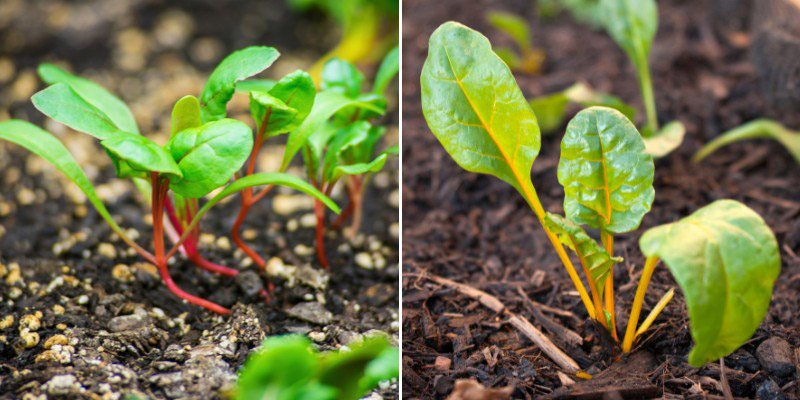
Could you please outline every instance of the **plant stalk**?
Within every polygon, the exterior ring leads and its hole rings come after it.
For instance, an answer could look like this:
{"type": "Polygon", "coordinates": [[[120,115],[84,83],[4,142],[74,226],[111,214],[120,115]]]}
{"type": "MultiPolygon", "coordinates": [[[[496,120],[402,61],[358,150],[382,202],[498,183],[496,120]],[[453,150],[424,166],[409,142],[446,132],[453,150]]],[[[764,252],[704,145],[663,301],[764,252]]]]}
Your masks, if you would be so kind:
{"type": "Polygon", "coordinates": [[[647,257],[645,264],[635,296],[622,347],[624,353],[630,352],[634,341],[636,329],[646,291],[653,274],[653,272],[659,260],[657,256],[647,257]]]}
{"type": "Polygon", "coordinates": [[[655,135],[659,130],[659,126],[652,82],[650,68],[645,57],[645,59],[638,68],[639,72],[639,84],[646,113],[648,129],[645,130],[645,136],[648,137],[655,135]]]}
{"type": "MultiPolygon", "coordinates": [[[[593,279],[592,279],[590,271],[586,263],[584,255],[578,250],[579,248],[576,242],[572,239],[573,246],[576,250],[579,259],[585,275],[586,275],[588,284],[592,295],[592,298],[596,315],[603,315],[603,308],[601,300],[601,296],[593,279]]],[[[608,325],[605,318],[596,318],[604,328],[608,329],[608,325]]]]}
{"type": "MultiPolygon", "coordinates": [[[[614,266],[612,262],[609,270],[609,274],[606,281],[604,290],[606,311],[609,313],[611,325],[609,329],[615,341],[620,342],[617,334],[615,314],[614,297],[614,266]]],[[[613,234],[605,230],[601,230],[601,240],[610,258],[613,257],[613,245],[614,239],[613,234]]]]}

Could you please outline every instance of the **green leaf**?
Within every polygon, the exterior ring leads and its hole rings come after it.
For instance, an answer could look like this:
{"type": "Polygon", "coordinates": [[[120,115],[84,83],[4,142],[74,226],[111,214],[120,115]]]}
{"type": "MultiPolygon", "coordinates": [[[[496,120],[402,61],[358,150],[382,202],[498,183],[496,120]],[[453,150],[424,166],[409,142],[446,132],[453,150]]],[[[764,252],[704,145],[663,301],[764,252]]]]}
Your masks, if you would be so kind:
{"type": "Polygon", "coordinates": [[[558,179],[565,189],[564,209],[568,218],[576,223],[615,233],[627,232],[637,228],[643,216],[649,211],[654,198],[653,180],[654,176],[653,157],[646,153],[640,134],[629,120],[618,111],[603,107],[591,107],[580,112],[570,121],[561,144],[561,156],[558,167],[558,179]]]}
{"type": "Polygon", "coordinates": [[[536,194],[530,179],[530,171],[540,148],[540,133],[536,118],[516,83],[508,67],[492,50],[488,39],[476,31],[455,22],[447,22],[439,27],[430,37],[428,56],[423,67],[421,78],[422,108],[429,127],[446,150],[461,167],[469,171],[494,175],[515,187],[534,208],[536,194]]]}
{"type": "Polygon", "coordinates": [[[516,69],[520,66],[521,62],[519,57],[511,48],[502,46],[500,47],[495,47],[493,50],[497,55],[505,63],[512,69],[516,69]]]}
{"type": "Polygon", "coordinates": [[[345,128],[340,128],[331,123],[326,123],[309,136],[303,149],[303,156],[308,178],[313,181],[319,180],[319,173],[320,161],[322,160],[325,149],[333,136],[340,130],[345,128]]]}
{"type": "Polygon", "coordinates": [[[368,139],[368,134],[371,128],[370,122],[362,121],[358,121],[350,125],[337,131],[330,141],[323,161],[323,178],[324,182],[333,182],[335,168],[339,165],[342,160],[342,153],[350,148],[358,145],[368,139]]]}
{"type": "Polygon", "coordinates": [[[502,31],[511,37],[522,51],[525,52],[532,50],[531,35],[526,20],[514,14],[500,11],[489,11],[486,16],[488,22],[496,28],[502,31]]]}
{"type": "Polygon", "coordinates": [[[268,92],[272,96],[281,100],[288,106],[298,111],[297,114],[287,125],[281,126],[277,123],[274,127],[271,120],[266,132],[283,133],[296,129],[308,116],[312,108],[316,94],[316,87],[312,78],[309,74],[301,70],[298,70],[287,75],[275,84],[268,92]]]}
{"type": "Polygon", "coordinates": [[[390,347],[381,352],[377,357],[368,363],[365,369],[364,374],[359,383],[362,393],[365,393],[377,387],[380,382],[398,378],[400,373],[400,353],[398,348],[390,347]]]}
{"type": "Polygon", "coordinates": [[[195,96],[187,95],[177,101],[173,108],[171,116],[171,135],[184,130],[202,125],[202,120],[200,107],[198,99],[195,96]]]}
{"type": "Polygon", "coordinates": [[[606,20],[607,16],[602,10],[604,0],[560,0],[564,7],[567,8],[574,19],[595,29],[601,28],[606,20]]]}
{"type": "Polygon", "coordinates": [[[679,147],[683,140],[685,133],[685,126],[679,121],[672,121],[663,127],[654,136],[642,138],[646,148],[646,152],[656,158],[664,157],[665,156],[679,147]]]}
{"type": "Polygon", "coordinates": [[[360,103],[373,105],[373,109],[355,108],[350,108],[339,111],[336,115],[335,118],[342,126],[356,120],[369,120],[375,118],[384,114],[387,107],[387,99],[382,94],[366,93],[356,97],[356,100],[360,103]]]}
{"type": "Polygon", "coordinates": [[[285,130],[281,129],[290,125],[297,116],[298,112],[297,110],[287,105],[281,100],[267,93],[259,91],[250,91],[250,107],[251,115],[256,123],[256,127],[259,131],[268,115],[267,125],[264,129],[264,134],[268,137],[281,131],[286,132],[291,129],[285,130]]]}
{"type": "Polygon", "coordinates": [[[767,138],[776,140],[786,148],[798,163],[800,163],[800,132],[791,131],[787,129],[782,125],[774,121],[767,119],[757,119],[723,133],[707,144],[696,153],[693,158],[693,162],[698,162],[706,157],[713,152],[724,146],[742,140],[758,138],[767,138]]]}
{"type": "Polygon", "coordinates": [[[601,92],[595,91],[586,84],[579,81],[564,91],[565,94],[569,100],[586,108],[593,106],[603,106],[615,109],[625,115],[631,122],[635,122],[635,108],[626,103],[617,97],[601,92]]]}
{"type": "Polygon", "coordinates": [[[695,368],[728,355],[750,339],[762,321],[769,306],[773,285],[780,272],[780,259],[777,242],[773,233],[760,216],[745,205],[733,200],[719,200],[674,223],[658,226],[647,231],[640,239],[641,250],[648,257],[656,256],[662,259],[672,273],[685,296],[691,323],[691,334],[696,344],[689,356],[689,363],[695,368]]]}
{"type": "Polygon", "coordinates": [[[12,119],[0,122],[0,138],[11,142],[23,147],[51,163],[76,185],[85,195],[101,216],[118,235],[124,236],[121,229],[114,220],[95,191],[89,179],[63,144],[48,132],[26,121],[12,119]]]}
{"type": "Polygon", "coordinates": [[[589,86],[581,82],[579,82],[562,91],[550,95],[531,99],[530,103],[538,119],[541,128],[543,132],[552,132],[561,127],[565,119],[568,104],[573,103],[579,104],[583,107],[602,106],[613,108],[623,113],[627,118],[633,122],[635,121],[635,109],[618,98],[614,96],[592,90],[589,86]]]}
{"type": "Polygon", "coordinates": [[[135,134],[120,132],[114,137],[100,142],[111,158],[119,177],[140,177],[149,172],[157,172],[168,175],[170,180],[180,180],[183,176],[181,171],[167,150],[145,137],[135,134]]]}
{"type": "Polygon", "coordinates": [[[295,391],[304,386],[308,385],[317,371],[317,355],[308,339],[297,335],[273,336],[265,340],[260,349],[249,356],[239,376],[235,399],[243,400],[282,399],[287,398],[286,393],[295,391]]]}
{"type": "Polygon", "coordinates": [[[75,130],[89,134],[101,140],[109,139],[118,136],[121,131],[103,111],[89,103],[80,96],[68,85],[59,83],[51,86],[33,95],[31,99],[35,107],[45,115],[75,130]]]}
{"type": "Polygon", "coordinates": [[[555,131],[562,126],[570,100],[563,91],[549,95],[530,99],[530,105],[536,116],[540,127],[543,133],[550,133],[555,131]]]}
{"type": "Polygon", "coordinates": [[[321,90],[337,92],[350,98],[355,98],[360,94],[364,78],[363,74],[352,64],[340,58],[333,58],[326,62],[322,70],[322,77],[321,90]]]}
{"type": "Polygon", "coordinates": [[[268,68],[279,56],[279,52],[272,47],[260,46],[252,46],[232,53],[225,58],[214,70],[206,83],[200,98],[203,120],[207,122],[221,119],[226,116],[226,106],[234,94],[236,82],[257,74],[268,68]]]}
{"type": "Polygon", "coordinates": [[[52,64],[40,64],[37,71],[42,80],[51,85],[62,83],[69,86],[81,97],[87,102],[103,112],[120,130],[131,133],[140,133],[132,112],[125,103],[101,86],[87,79],[71,74],[60,68],[52,64]]]}
{"type": "Polygon", "coordinates": [[[384,152],[379,155],[373,160],[367,163],[358,163],[354,164],[337,166],[334,170],[332,176],[332,180],[338,180],[341,176],[348,175],[360,175],[372,172],[379,172],[384,166],[389,153],[384,152]]]}
{"type": "Polygon", "coordinates": [[[655,0],[603,0],[601,12],[605,13],[604,26],[609,34],[632,60],[638,69],[647,68],[647,60],[658,26],[658,12],[655,0]]]}
{"type": "Polygon", "coordinates": [[[355,146],[345,150],[342,154],[343,161],[348,164],[365,163],[369,161],[373,154],[376,144],[386,133],[386,128],[382,126],[372,126],[368,132],[367,138],[355,146]]]}
{"type": "Polygon", "coordinates": [[[173,159],[177,162],[184,179],[172,182],[170,188],[176,193],[189,198],[199,198],[228,182],[235,172],[239,170],[250,154],[253,144],[253,138],[250,128],[242,122],[232,119],[223,119],[207,123],[201,126],[184,130],[172,136],[167,146],[173,159]]]}
{"type": "MultiPolygon", "coordinates": [[[[339,391],[338,400],[357,400],[366,394],[368,390],[374,388],[374,383],[365,375],[368,367],[372,362],[381,357],[382,353],[389,348],[388,340],[383,337],[377,336],[366,339],[362,342],[351,347],[351,351],[345,352],[341,351],[324,353],[320,360],[318,380],[321,384],[337,388],[339,391]]],[[[390,368],[386,368],[377,375],[383,375],[387,378],[397,377],[390,368]]],[[[378,368],[387,367],[383,365],[377,365],[378,368]]]]}
{"type": "Polygon", "coordinates": [[[399,50],[397,46],[391,49],[384,58],[375,76],[372,89],[372,93],[379,94],[383,94],[390,83],[399,72],[399,50]]]}
{"type": "Polygon", "coordinates": [[[246,93],[252,91],[258,91],[269,92],[275,85],[277,81],[269,79],[248,79],[240,81],[235,84],[235,91],[237,92],[246,93]]]}
{"type": "Polygon", "coordinates": [[[610,257],[606,250],[586,233],[582,227],[560,215],[547,212],[545,218],[545,225],[552,231],[558,235],[561,242],[574,251],[582,258],[590,272],[591,279],[595,284],[600,294],[602,295],[605,282],[612,266],[623,261],[622,257],[610,257]]]}
{"type": "Polygon", "coordinates": [[[298,151],[305,145],[306,141],[311,134],[322,128],[327,121],[336,113],[342,110],[350,108],[357,108],[382,114],[383,110],[368,102],[362,102],[358,100],[351,99],[339,93],[328,91],[323,91],[316,95],[312,109],[309,115],[298,128],[290,133],[288,138],[285,152],[281,165],[281,171],[285,170],[298,151]]]}

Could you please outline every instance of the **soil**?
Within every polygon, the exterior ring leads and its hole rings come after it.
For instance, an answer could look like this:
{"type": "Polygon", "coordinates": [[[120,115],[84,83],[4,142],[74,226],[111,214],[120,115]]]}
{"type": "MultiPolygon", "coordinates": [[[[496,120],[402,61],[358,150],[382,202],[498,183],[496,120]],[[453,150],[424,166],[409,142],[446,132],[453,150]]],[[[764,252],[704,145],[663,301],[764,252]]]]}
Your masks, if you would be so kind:
{"type": "MultiPolygon", "coordinates": [[[[456,20],[485,33],[494,44],[509,44],[508,39],[485,23],[484,12],[495,7],[524,16],[531,22],[534,44],[546,53],[541,75],[515,75],[526,98],[560,91],[580,79],[637,106],[640,123],[644,114],[632,65],[607,35],[581,25],[563,14],[547,21],[537,18],[534,1],[477,2],[405,0],[403,14],[403,281],[403,398],[446,398],[457,379],[474,378],[487,387],[515,386],[512,398],[722,398],[719,363],[693,369],[686,361],[692,343],[685,303],[679,291],[630,356],[640,362],[626,361],[604,332],[591,323],[558,258],[522,197],[510,186],[494,177],[469,173],[457,166],[428,130],[420,108],[419,75],[427,53],[427,40],[434,29],[447,20],[456,20]],[[530,320],[596,379],[585,382],[573,376],[559,376],[559,368],[507,321],[473,299],[424,278],[425,274],[437,275],[483,290],[500,299],[509,310],[530,320]],[[564,327],[579,335],[565,334],[564,327]]],[[[726,376],[735,398],[800,398],[800,256],[800,167],[778,143],[762,140],[742,142],[717,151],[699,165],[689,159],[706,142],[721,132],[758,117],[772,117],[794,129],[800,128],[800,114],[771,108],[762,92],[749,53],[750,36],[745,32],[717,29],[713,24],[712,1],[659,1],[660,23],[651,58],[660,122],[678,119],[687,126],[687,136],[681,147],[667,157],[656,161],[655,202],[638,231],[615,238],[615,253],[626,259],[615,271],[617,327],[624,328],[644,260],[638,248],[638,237],[649,227],[674,221],[719,198],[739,199],[762,215],[777,236],[783,262],[767,317],[751,340],[724,360],[726,376]]],[[[541,152],[533,166],[532,179],[546,210],[562,213],[563,190],[556,179],[560,134],[543,137],[541,152]]],[[[665,267],[657,268],[645,301],[645,313],[676,283],[665,267]]]]}
{"type": "MultiPolygon", "coordinates": [[[[396,346],[399,332],[398,166],[392,162],[372,180],[367,192],[361,233],[349,241],[337,232],[330,233],[326,244],[331,270],[320,269],[314,251],[313,203],[296,192],[276,190],[252,209],[242,231],[248,243],[282,272],[266,277],[227,238],[240,204],[236,197],[212,210],[202,222],[201,253],[211,261],[244,271],[236,278],[220,277],[199,269],[179,255],[169,267],[178,287],[233,309],[229,316],[219,316],[181,301],[163,285],[152,267],[123,245],[75,187],[45,161],[3,141],[0,150],[0,399],[88,398],[197,399],[224,398],[235,386],[236,374],[250,352],[269,335],[296,333],[309,336],[321,351],[340,348],[369,335],[388,335],[396,346]],[[270,281],[275,284],[269,304],[256,293],[270,281]],[[354,261],[359,256],[373,259],[372,266],[354,261]]],[[[40,62],[57,62],[106,86],[130,104],[143,133],[162,143],[167,139],[172,102],[187,93],[199,93],[211,68],[228,52],[251,44],[276,45],[283,56],[264,76],[273,78],[309,65],[334,43],[333,25],[317,12],[300,14],[287,9],[285,3],[235,0],[160,2],[130,0],[113,2],[7,1],[0,4],[0,119],[21,118],[39,124],[60,137],[93,181],[110,212],[145,248],[151,248],[149,208],[133,186],[115,178],[106,156],[92,139],[45,119],[29,104],[28,97],[43,87],[34,72],[40,62]]],[[[260,171],[276,170],[285,138],[270,139],[259,160],[260,171]]],[[[250,123],[246,97],[238,96],[229,104],[229,114],[250,123]]],[[[397,382],[380,386],[368,398],[399,398],[397,382]]],[[[397,143],[397,115],[386,117],[388,144],[397,143]]],[[[343,190],[333,198],[346,205],[343,190]]]]}

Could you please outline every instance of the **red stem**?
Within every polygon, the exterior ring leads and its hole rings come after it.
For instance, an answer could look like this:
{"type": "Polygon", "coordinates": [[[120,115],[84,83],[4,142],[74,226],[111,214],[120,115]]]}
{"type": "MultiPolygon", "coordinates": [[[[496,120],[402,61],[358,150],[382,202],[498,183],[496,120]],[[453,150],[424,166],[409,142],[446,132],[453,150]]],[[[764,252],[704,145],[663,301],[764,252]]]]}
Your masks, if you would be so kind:
{"type": "MultiPolygon", "coordinates": [[[[316,238],[317,258],[323,268],[327,269],[329,266],[329,261],[326,255],[325,248],[325,241],[324,237],[325,229],[325,205],[319,200],[316,198],[314,204],[315,214],[317,218],[316,233],[316,238]]],[[[329,184],[325,190],[325,183],[321,183],[317,187],[327,195],[329,195],[334,184],[329,184]]]]}

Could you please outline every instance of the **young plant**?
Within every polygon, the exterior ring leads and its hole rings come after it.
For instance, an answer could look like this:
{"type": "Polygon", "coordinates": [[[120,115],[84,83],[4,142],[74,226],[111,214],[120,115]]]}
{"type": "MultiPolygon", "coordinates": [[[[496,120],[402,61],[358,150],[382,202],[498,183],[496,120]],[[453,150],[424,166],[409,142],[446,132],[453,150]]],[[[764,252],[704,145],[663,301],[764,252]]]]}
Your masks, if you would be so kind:
{"type": "MultiPolygon", "coordinates": [[[[228,183],[250,153],[254,141],[249,128],[240,121],[224,118],[225,106],[233,94],[236,81],[258,73],[269,66],[278,56],[277,50],[269,47],[250,47],[231,54],[221,72],[212,75],[202,92],[200,101],[191,96],[181,98],[173,109],[171,136],[168,143],[162,146],[141,135],[130,111],[123,102],[98,85],[50,66],[42,67],[44,80],[55,83],[32,97],[33,105],[47,116],[75,130],[96,137],[111,159],[118,177],[139,180],[139,188],[149,193],[153,224],[153,254],[129,238],[126,232],[117,225],[80,167],[65,147],[51,134],[25,121],[15,120],[0,122],[0,138],[13,142],[48,160],[78,186],[116,234],[142,257],[157,267],[164,282],[173,293],[191,303],[221,314],[230,312],[226,308],[183,291],[172,281],[167,264],[177,251],[195,252],[199,220],[206,212],[225,197],[251,187],[261,185],[284,185],[304,192],[315,197],[338,212],[338,207],[326,196],[310,185],[295,177],[284,174],[256,174],[228,183]],[[165,229],[164,210],[172,207],[174,212],[168,212],[177,232],[174,246],[167,251],[164,239],[165,229]],[[217,189],[222,189],[200,208],[197,200],[217,189]],[[173,206],[169,196],[171,191],[178,207],[173,206]]],[[[220,266],[205,264],[194,259],[200,266],[213,271],[233,275],[236,271],[220,266]]]]}
{"type": "Polygon", "coordinates": [[[313,399],[318,400],[355,400],[364,396],[381,382],[399,378],[399,352],[397,348],[390,347],[388,341],[381,337],[370,338],[351,347],[350,351],[331,351],[324,353],[318,353],[307,338],[301,336],[289,335],[268,338],[254,354],[250,355],[240,374],[235,396],[236,400],[260,400],[264,399],[287,400],[313,399]]]}
{"type": "MultiPolygon", "coordinates": [[[[341,59],[331,59],[322,71],[322,95],[330,96],[338,101],[352,101],[364,106],[359,108],[351,107],[333,111],[308,138],[303,145],[302,152],[309,181],[323,193],[330,194],[334,186],[341,181],[345,182],[349,199],[348,205],[333,225],[337,229],[347,217],[352,217],[352,223],[346,234],[352,238],[360,228],[364,189],[372,174],[382,169],[388,156],[397,153],[396,145],[375,155],[376,146],[387,130],[383,127],[373,125],[370,121],[384,114],[387,104],[383,91],[399,69],[396,48],[386,58],[379,69],[370,92],[362,92],[364,76],[351,64],[341,59]]],[[[316,238],[318,260],[326,269],[329,263],[326,256],[324,243],[325,223],[325,209],[321,203],[316,203],[315,210],[317,218],[316,238]]]]}
{"type": "MultiPolygon", "coordinates": [[[[564,207],[566,217],[545,212],[530,178],[530,171],[540,148],[540,133],[536,118],[517,85],[509,69],[492,50],[489,41],[479,33],[457,23],[449,22],[439,27],[430,38],[428,57],[422,69],[421,84],[423,112],[431,130],[446,150],[461,167],[469,171],[494,175],[512,185],[520,192],[534,212],[572,280],[590,317],[609,330],[612,337],[619,342],[615,319],[613,266],[622,260],[613,254],[614,235],[635,230],[653,203],[654,164],[639,133],[631,121],[618,111],[604,107],[591,107],[580,112],[570,122],[561,144],[558,178],[565,190],[564,207]],[[576,253],[588,283],[589,294],[564,249],[564,244],[576,253]],[[595,242],[583,229],[582,225],[599,230],[602,244],[595,242]]],[[[761,218],[745,206],[730,199],[713,203],[681,221],[648,231],[641,240],[642,252],[648,256],[622,345],[623,352],[630,351],[637,334],[644,332],[673,295],[669,291],[637,330],[638,318],[646,289],[659,258],[664,260],[685,293],[696,345],[689,362],[698,365],[725,355],[740,345],[752,335],[765,313],[780,264],[776,240],[761,218]],[[733,322],[720,327],[720,317],[708,318],[712,315],[724,315],[733,322]],[[684,235],[673,234],[675,228],[686,229],[684,235]],[[757,283],[751,286],[741,285],[748,281],[757,283]]]]}
{"type": "Polygon", "coordinates": [[[757,119],[723,133],[701,148],[693,157],[693,162],[699,162],[713,152],[722,147],[735,142],[742,140],[758,138],[767,138],[775,140],[784,146],[798,163],[800,163],[800,132],[792,131],[788,129],[779,123],[768,119],[757,119]]]}
{"type": "Polygon", "coordinates": [[[338,44],[313,65],[309,70],[315,81],[319,83],[322,70],[329,59],[340,58],[353,63],[376,62],[398,43],[398,32],[397,25],[399,9],[399,0],[287,0],[291,6],[301,10],[316,7],[330,15],[338,23],[342,30],[342,36],[338,44]]]}
{"type": "Polygon", "coordinates": [[[519,55],[509,47],[497,47],[493,50],[508,64],[511,69],[530,74],[535,74],[539,72],[544,58],[544,53],[540,50],[534,48],[531,39],[531,34],[526,20],[514,14],[500,11],[489,11],[486,15],[487,21],[497,29],[503,32],[512,38],[519,50],[519,55]]]}
{"type": "Polygon", "coordinates": [[[578,82],[564,90],[550,95],[530,99],[530,105],[537,117],[542,134],[552,133],[563,125],[568,105],[572,103],[580,105],[581,107],[602,106],[613,108],[621,112],[631,121],[635,121],[635,109],[615,96],[593,90],[586,83],[578,82]]]}

